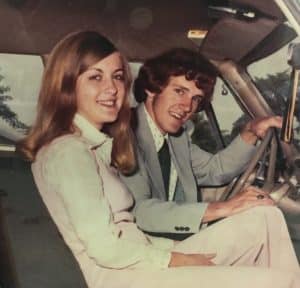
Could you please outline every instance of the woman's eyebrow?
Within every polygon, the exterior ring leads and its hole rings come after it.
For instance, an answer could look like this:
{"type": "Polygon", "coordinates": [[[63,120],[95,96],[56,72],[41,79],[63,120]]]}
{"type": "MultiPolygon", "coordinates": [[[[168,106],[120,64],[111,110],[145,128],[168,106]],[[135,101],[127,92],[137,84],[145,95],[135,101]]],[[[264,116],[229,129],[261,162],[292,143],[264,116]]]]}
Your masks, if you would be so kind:
{"type": "Polygon", "coordinates": [[[103,70],[99,68],[94,67],[90,67],[86,70],[89,71],[94,70],[98,72],[103,73],[103,70]]]}
{"type": "MultiPolygon", "coordinates": [[[[104,72],[101,68],[94,67],[90,67],[86,70],[89,71],[94,70],[101,73],[105,73],[104,72]]],[[[123,69],[125,68],[117,68],[117,69],[113,71],[113,73],[122,72],[126,71],[123,69]]]]}
{"type": "Polygon", "coordinates": [[[123,68],[119,68],[115,70],[114,73],[119,72],[125,72],[125,69],[123,68]]]}

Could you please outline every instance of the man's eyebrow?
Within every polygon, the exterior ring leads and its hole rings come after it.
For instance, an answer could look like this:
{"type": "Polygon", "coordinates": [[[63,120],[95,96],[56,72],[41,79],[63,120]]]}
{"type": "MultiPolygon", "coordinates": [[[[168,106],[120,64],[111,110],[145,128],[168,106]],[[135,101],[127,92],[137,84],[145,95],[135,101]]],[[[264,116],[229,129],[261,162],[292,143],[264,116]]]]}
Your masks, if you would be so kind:
{"type": "Polygon", "coordinates": [[[172,83],[174,84],[171,84],[175,87],[180,88],[186,91],[190,91],[190,89],[186,87],[179,84],[172,83]]]}
{"type": "MultiPolygon", "coordinates": [[[[183,89],[184,91],[189,92],[190,90],[190,89],[186,87],[179,84],[173,83],[172,85],[177,88],[183,89]]],[[[195,96],[203,97],[205,96],[203,91],[200,89],[202,91],[198,94],[193,95],[195,96]]]]}

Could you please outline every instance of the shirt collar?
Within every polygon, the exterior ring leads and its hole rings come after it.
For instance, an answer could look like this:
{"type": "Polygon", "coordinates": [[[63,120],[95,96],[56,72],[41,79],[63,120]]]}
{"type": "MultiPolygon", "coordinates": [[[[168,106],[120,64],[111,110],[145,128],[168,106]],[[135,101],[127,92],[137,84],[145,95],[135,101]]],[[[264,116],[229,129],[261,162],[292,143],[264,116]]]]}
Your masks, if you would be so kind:
{"type": "Polygon", "coordinates": [[[165,139],[169,138],[168,137],[168,134],[164,135],[161,132],[149,114],[144,104],[143,105],[145,111],[147,122],[149,126],[152,136],[153,137],[156,151],[157,152],[160,150],[164,143],[165,139]]]}

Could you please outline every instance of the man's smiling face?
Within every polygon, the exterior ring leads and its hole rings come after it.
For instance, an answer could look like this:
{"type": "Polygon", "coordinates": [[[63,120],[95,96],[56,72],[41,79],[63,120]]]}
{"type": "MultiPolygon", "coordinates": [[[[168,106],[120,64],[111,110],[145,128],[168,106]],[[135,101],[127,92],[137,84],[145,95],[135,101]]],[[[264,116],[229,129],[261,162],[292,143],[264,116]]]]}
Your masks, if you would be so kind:
{"type": "Polygon", "coordinates": [[[157,94],[147,91],[148,96],[145,104],[148,112],[156,124],[163,134],[169,133],[173,134],[179,131],[182,126],[191,116],[197,109],[202,100],[203,100],[204,94],[202,90],[196,87],[194,80],[188,81],[184,75],[181,76],[174,76],[170,77],[168,84],[161,92],[157,94]]]}

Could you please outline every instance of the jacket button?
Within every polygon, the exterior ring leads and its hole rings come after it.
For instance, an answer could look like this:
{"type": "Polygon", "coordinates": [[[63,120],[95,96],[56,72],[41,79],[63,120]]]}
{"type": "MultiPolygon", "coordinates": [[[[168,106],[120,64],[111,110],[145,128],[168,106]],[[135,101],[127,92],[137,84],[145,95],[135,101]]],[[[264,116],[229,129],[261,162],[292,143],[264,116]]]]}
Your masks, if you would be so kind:
{"type": "Polygon", "coordinates": [[[189,231],[191,229],[189,227],[185,227],[185,231],[189,231]]]}
{"type": "Polygon", "coordinates": [[[179,231],[180,229],[180,227],[176,226],[174,227],[176,231],[179,231]]]}

